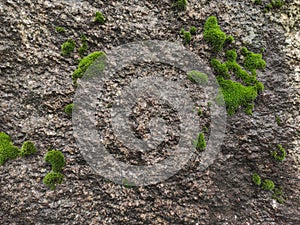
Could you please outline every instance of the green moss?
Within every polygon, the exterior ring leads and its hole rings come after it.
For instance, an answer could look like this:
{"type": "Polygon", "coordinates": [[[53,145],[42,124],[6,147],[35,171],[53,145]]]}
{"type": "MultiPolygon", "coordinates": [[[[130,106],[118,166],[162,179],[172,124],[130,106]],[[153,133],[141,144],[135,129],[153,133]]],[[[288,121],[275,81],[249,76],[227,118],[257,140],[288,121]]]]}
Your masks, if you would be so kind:
{"type": "Polygon", "coordinates": [[[55,190],[57,184],[61,184],[62,183],[64,178],[63,174],[62,174],[59,172],[54,172],[52,171],[47,174],[46,175],[43,180],[43,183],[52,190],[55,190]]]}
{"type": "Polygon", "coordinates": [[[279,116],[277,114],[275,117],[275,121],[279,127],[280,126],[282,125],[282,122],[279,116]]]}
{"type": "Polygon", "coordinates": [[[260,186],[261,184],[261,180],[260,176],[256,173],[253,173],[252,177],[252,181],[255,185],[260,186]]]}
{"type": "Polygon", "coordinates": [[[254,105],[253,103],[249,104],[248,103],[248,107],[247,105],[244,111],[246,114],[251,115],[252,115],[253,111],[254,105]]]}
{"type": "Polygon", "coordinates": [[[122,181],[122,185],[127,188],[132,188],[137,186],[132,182],[125,178],[123,178],[122,181]]]}
{"type": "Polygon", "coordinates": [[[271,4],[273,7],[273,8],[277,9],[281,8],[284,4],[284,1],[278,0],[271,0],[271,4]]]}
{"type": "Polygon", "coordinates": [[[191,41],[191,33],[188,31],[184,31],[183,35],[184,43],[187,44],[191,41]]]}
{"type": "Polygon", "coordinates": [[[204,73],[194,70],[193,70],[189,72],[188,73],[188,79],[194,83],[199,84],[206,84],[208,81],[208,76],[204,73]]]}
{"type": "MultiPolygon", "coordinates": [[[[73,82],[76,86],[77,82],[78,77],[79,78],[82,78],[84,74],[88,68],[99,56],[105,57],[105,53],[101,52],[94,52],[85,57],[81,59],[77,68],[73,73],[72,76],[73,82]]],[[[102,65],[97,65],[99,66],[99,70],[102,71],[104,68],[104,64],[100,64],[102,65]]]]}
{"type": "Polygon", "coordinates": [[[223,103],[222,99],[224,99],[224,103],[226,104],[227,111],[229,115],[233,115],[238,109],[240,107],[248,107],[248,105],[252,103],[257,96],[257,91],[255,87],[251,86],[245,86],[237,82],[230,80],[224,80],[223,78],[219,78],[218,81],[221,88],[221,90],[216,98],[216,102],[220,105],[224,104],[223,103]]]}
{"type": "Polygon", "coordinates": [[[266,67],[266,63],[262,58],[262,54],[258,54],[248,51],[247,48],[243,47],[241,53],[246,56],[244,62],[243,66],[249,71],[251,72],[253,76],[256,76],[256,70],[259,69],[263,69],[266,67]]]}
{"type": "Polygon", "coordinates": [[[220,61],[215,58],[212,58],[211,61],[211,65],[217,74],[217,76],[218,76],[222,77],[226,79],[226,78],[230,78],[230,75],[228,71],[227,65],[225,63],[221,63],[220,61]]]}
{"type": "Polygon", "coordinates": [[[278,144],[277,146],[278,150],[280,153],[279,155],[277,151],[273,151],[272,154],[272,155],[275,160],[282,161],[286,158],[286,150],[281,146],[283,145],[278,144]]]}
{"type": "Polygon", "coordinates": [[[11,141],[10,136],[3,132],[0,132],[0,165],[4,165],[5,162],[11,159],[14,159],[18,157],[19,153],[19,148],[15,146],[14,145],[11,141]]]}
{"type": "Polygon", "coordinates": [[[101,24],[102,25],[105,23],[106,19],[101,12],[96,12],[95,15],[94,22],[97,23],[101,24]]]}
{"type": "Polygon", "coordinates": [[[273,193],[272,198],[276,200],[278,203],[283,204],[287,198],[286,197],[283,192],[282,187],[278,187],[278,188],[275,187],[273,191],[273,193]]]}
{"type": "Polygon", "coordinates": [[[52,168],[52,171],[57,172],[61,171],[61,170],[65,164],[65,160],[64,156],[62,152],[57,150],[50,150],[52,151],[48,151],[45,157],[45,161],[50,164],[51,164],[52,168]]]}
{"type": "Polygon", "coordinates": [[[220,29],[217,19],[215,16],[209,16],[204,25],[204,40],[211,46],[212,46],[214,52],[218,52],[222,50],[226,41],[233,41],[233,38],[229,36],[227,40],[226,34],[220,29]]]}
{"type": "Polygon", "coordinates": [[[173,7],[180,11],[185,11],[187,7],[187,0],[177,0],[173,5],[173,7]]]}
{"type": "Polygon", "coordinates": [[[57,33],[64,33],[65,32],[65,28],[59,26],[58,25],[55,29],[57,33]]]}
{"type": "Polygon", "coordinates": [[[23,157],[30,155],[35,154],[37,149],[36,148],[34,144],[35,143],[33,143],[30,141],[25,141],[22,146],[20,152],[20,156],[23,157]]]}
{"type": "Polygon", "coordinates": [[[70,103],[72,104],[67,104],[69,105],[65,106],[64,111],[66,114],[71,115],[72,115],[73,110],[74,106],[74,103],[70,103]]]}
{"type": "Polygon", "coordinates": [[[200,109],[199,107],[197,114],[200,116],[203,114],[201,107],[200,109]]]}
{"type": "Polygon", "coordinates": [[[75,44],[76,45],[74,40],[72,39],[68,39],[67,41],[62,44],[61,49],[61,53],[64,57],[65,56],[72,54],[70,53],[73,52],[75,48],[75,44]]]}
{"type": "Polygon", "coordinates": [[[254,4],[258,4],[257,5],[261,4],[261,0],[254,0],[254,4]]]}
{"type": "Polygon", "coordinates": [[[205,150],[206,146],[206,143],[205,138],[203,133],[199,133],[196,141],[193,142],[193,143],[198,151],[202,151],[205,150]]]}
{"type": "Polygon", "coordinates": [[[265,179],[262,183],[262,186],[261,186],[263,190],[274,190],[275,186],[274,182],[273,181],[269,179],[265,179]]]}
{"type": "Polygon", "coordinates": [[[78,52],[81,58],[83,58],[87,52],[88,48],[87,37],[83,34],[81,37],[81,45],[78,50],[78,52]]]}
{"type": "Polygon", "coordinates": [[[193,35],[195,35],[197,32],[197,28],[195,26],[191,26],[189,32],[193,35]]]}

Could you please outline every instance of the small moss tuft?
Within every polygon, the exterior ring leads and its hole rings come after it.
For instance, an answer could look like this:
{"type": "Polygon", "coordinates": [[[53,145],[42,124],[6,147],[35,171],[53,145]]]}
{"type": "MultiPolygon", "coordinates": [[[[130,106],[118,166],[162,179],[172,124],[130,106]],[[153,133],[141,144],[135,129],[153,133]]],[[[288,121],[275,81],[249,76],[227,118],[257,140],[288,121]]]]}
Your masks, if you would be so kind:
{"type": "Polygon", "coordinates": [[[205,150],[206,146],[206,143],[205,138],[203,133],[199,133],[198,136],[197,140],[195,141],[194,142],[195,146],[196,144],[196,148],[198,151],[202,151],[205,150]]]}
{"type": "Polygon", "coordinates": [[[273,150],[272,155],[275,160],[282,161],[286,158],[286,150],[281,146],[283,145],[278,144],[277,146],[278,150],[280,153],[280,154],[279,156],[277,151],[274,151],[273,150]]]}
{"type": "Polygon", "coordinates": [[[263,190],[270,190],[270,191],[274,190],[275,186],[274,182],[273,181],[269,179],[265,179],[262,183],[262,186],[261,186],[263,190]]]}
{"type": "MultiPolygon", "coordinates": [[[[82,78],[84,74],[88,68],[90,66],[91,66],[94,61],[100,56],[105,57],[105,53],[101,52],[94,52],[81,59],[77,68],[73,73],[72,76],[73,83],[76,85],[77,84],[77,80],[78,78],[82,78]]],[[[102,71],[104,68],[104,64],[102,65],[98,65],[100,70],[102,71]]]]}
{"type": "Polygon", "coordinates": [[[70,103],[72,104],[67,104],[69,105],[65,106],[64,111],[66,114],[71,115],[72,115],[73,110],[74,106],[74,103],[70,103]]]}
{"type": "Polygon", "coordinates": [[[11,141],[11,138],[6,133],[2,132],[0,132],[0,165],[4,165],[5,162],[11,159],[14,159],[18,157],[19,153],[19,148],[15,146],[14,145],[11,141]]]}
{"type": "Polygon", "coordinates": [[[55,29],[57,33],[64,33],[65,32],[65,28],[59,26],[58,25],[55,29]]]}
{"type": "Polygon", "coordinates": [[[221,30],[216,17],[214,16],[209,16],[204,25],[204,39],[208,44],[212,46],[214,52],[218,52],[222,50],[224,46],[226,39],[226,34],[221,30]]]}
{"type": "Polygon", "coordinates": [[[64,178],[63,174],[62,174],[59,172],[54,172],[52,171],[47,174],[46,175],[43,180],[43,183],[52,190],[55,190],[57,184],[61,184],[62,183],[64,178]]]}
{"type": "Polygon", "coordinates": [[[72,54],[70,53],[73,52],[75,48],[75,44],[76,45],[74,40],[72,39],[68,39],[67,41],[62,44],[61,49],[61,53],[64,57],[65,56],[72,54]]]}
{"type": "Polygon", "coordinates": [[[64,156],[62,152],[57,150],[50,150],[52,151],[48,151],[45,157],[45,161],[50,164],[51,164],[52,168],[52,171],[56,172],[60,172],[63,167],[65,164],[65,160],[64,156]]]}
{"type": "Polygon", "coordinates": [[[21,150],[20,151],[20,156],[23,157],[30,155],[35,154],[37,150],[33,142],[29,141],[25,141],[22,146],[21,150]]]}
{"type": "Polygon", "coordinates": [[[101,12],[96,12],[95,15],[94,22],[97,23],[101,24],[102,25],[105,23],[106,19],[101,12]]]}
{"type": "Polygon", "coordinates": [[[260,176],[256,173],[253,173],[252,177],[252,181],[255,185],[260,186],[261,184],[261,180],[260,176]]]}
{"type": "Polygon", "coordinates": [[[191,26],[189,32],[193,35],[195,35],[197,32],[197,28],[195,26],[191,26]]]}
{"type": "Polygon", "coordinates": [[[173,6],[175,8],[180,11],[185,11],[187,7],[187,0],[176,0],[178,1],[174,3],[173,6]]]}
{"type": "Polygon", "coordinates": [[[189,72],[188,73],[188,79],[194,83],[199,84],[206,84],[208,81],[208,76],[204,73],[194,70],[193,70],[189,72]]]}

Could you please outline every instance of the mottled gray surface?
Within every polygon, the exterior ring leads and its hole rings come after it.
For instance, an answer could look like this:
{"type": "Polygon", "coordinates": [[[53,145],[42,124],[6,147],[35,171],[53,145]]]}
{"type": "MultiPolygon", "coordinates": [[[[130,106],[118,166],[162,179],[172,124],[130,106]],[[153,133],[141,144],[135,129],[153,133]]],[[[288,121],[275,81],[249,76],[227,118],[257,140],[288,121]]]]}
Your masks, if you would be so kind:
{"type": "MultiPolygon", "coordinates": [[[[299,210],[300,206],[299,193],[299,60],[299,1],[291,1],[279,11],[263,14],[262,7],[253,5],[251,1],[189,1],[187,12],[177,13],[171,8],[172,0],[154,1],[86,1],[82,6],[69,1],[0,0],[0,109],[0,129],[10,134],[15,144],[19,146],[26,140],[30,139],[37,144],[38,152],[35,156],[7,162],[0,170],[0,224],[263,224],[299,224],[299,210]],[[227,120],[226,136],[219,159],[205,171],[197,171],[198,159],[192,159],[190,163],[176,175],[161,184],[129,189],[110,182],[95,174],[82,157],[73,137],[71,118],[62,113],[64,106],[73,100],[75,90],[72,86],[71,73],[76,68],[78,55],[74,54],[71,59],[60,56],[60,45],[69,37],[75,38],[78,46],[81,33],[87,34],[90,47],[89,51],[107,51],[113,47],[132,42],[153,39],[182,42],[178,31],[183,27],[187,29],[192,25],[199,28],[197,34],[186,48],[206,60],[210,58],[209,48],[203,41],[202,34],[204,21],[210,15],[217,15],[222,29],[235,37],[237,46],[246,45],[250,50],[258,52],[262,47],[266,49],[264,56],[267,62],[267,69],[258,73],[258,78],[265,84],[266,90],[256,99],[254,112],[252,117],[246,115],[241,111],[227,120]],[[44,163],[43,158],[49,148],[60,149],[66,157],[67,164],[63,171],[66,178],[64,183],[55,191],[49,191],[42,183],[43,176],[50,170],[50,166],[44,163]],[[280,205],[273,200],[270,192],[262,191],[251,183],[251,175],[255,170],[264,178],[273,179],[276,185],[281,185],[288,198],[285,204],[280,205]],[[288,158],[282,163],[274,161],[270,154],[279,142],[288,150],[288,158]],[[94,25],[93,20],[94,12],[101,10],[108,19],[106,25],[94,25]],[[59,25],[66,28],[66,34],[57,34],[54,28],[59,25]],[[275,121],[276,114],[282,119],[282,125],[278,126],[275,121]]],[[[135,67],[130,71],[123,74],[135,74],[135,67]]]]}

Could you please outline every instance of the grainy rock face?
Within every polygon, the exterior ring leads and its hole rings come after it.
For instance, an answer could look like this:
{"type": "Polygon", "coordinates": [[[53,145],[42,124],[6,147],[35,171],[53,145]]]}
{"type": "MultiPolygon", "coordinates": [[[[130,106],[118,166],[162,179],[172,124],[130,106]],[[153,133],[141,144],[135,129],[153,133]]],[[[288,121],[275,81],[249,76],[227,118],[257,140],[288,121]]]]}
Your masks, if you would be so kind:
{"type": "MultiPolygon", "coordinates": [[[[0,224],[7,224],[266,224],[300,224],[299,175],[299,137],[300,67],[299,0],[289,1],[279,10],[263,13],[263,7],[255,5],[250,1],[221,1],[189,0],[187,11],[178,13],[172,6],[172,0],[150,1],[80,1],[1,0],[0,5],[0,109],[0,130],[8,133],[18,147],[27,139],[36,143],[38,150],[37,154],[28,158],[12,160],[0,167],[0,224]],[[173,42],[182,42],[179,32],[181,28],[187,29],[192,25],[198,27],[198,32],[186,48],[208,62],[211,55],[208,47],[203,40],[202,34],[204,22],[209,15],[217,15],[221,27],[226,33],[234,36],[236,48],[245,46],[252,51],[259,52],[262,47],[266,49],[263,55],[268,67],[258,73],[258,79],[264,83],[265,89],[256,100],[253,116],[246,115],[241,111],[227,119],[226,137],[219,155],[214,164],[201,172],[197,170],[197,158],[192,159],[190,163],[177,174],[169,179],[156,185],[128,188],[115,184],[96,174],[82,157],[72,134],[72,119],[63,112],[64,106],[72,102],[75,92],[72,82],[71,75],[77,65],[78,53],[72,53],[71,57],[60,56],[60,45],[69,38],[73,38],[79,47],[81,34],[88,36],[89,52],[106,51],[120,45],[136,41],[157,39],[173,42]],[[43,178],[51,167],[42,160],[48,149],[59,149],[64,153],[67,165],[62,169],[66,180],[54,191],[48,190],[42,183],[43,178]],[[251,183],[252,172],[258,172],[262,178],[272,179],[277,186],[282,186],[287,199],[284,204],[279,204],[273,199],[271,192],[263,191],[251,183]],[[277,144],[284,146],[288,154],[285,162],[276,162],[269,153],[276,148],[277,144]],[[101,11],[107,19],[105,25],[98,25],[93,22],[95,11],[101,11]],[[57,25],[66,28],[66,33],[58,33],[54,30],[57,25]],[[281,119],[281,125],[277,124],[275,120],[276,115],[281,119]]],[[[140,70],[136,65],[128,68],[120,76],[129,76],[140,70]]],[[[202,122],[204,126],[209,126],[209,110],[204,110],[202,115],[207,116],[202,122]]],[[[166,68],[164,73],[178,75],[177,70],[166,68]]],[[[141,128],[137,134],[144,135],[146,131],[141,128]]],[[[155,152],[150,157],[154,161],[155,152]]],[[[143,109],[137,108],[136,114],[143,109]]],[[[149,64],[146,70],[152,70],[149,64]]],[[[122,151],[117,149],[116,155],[122,151]]]]}

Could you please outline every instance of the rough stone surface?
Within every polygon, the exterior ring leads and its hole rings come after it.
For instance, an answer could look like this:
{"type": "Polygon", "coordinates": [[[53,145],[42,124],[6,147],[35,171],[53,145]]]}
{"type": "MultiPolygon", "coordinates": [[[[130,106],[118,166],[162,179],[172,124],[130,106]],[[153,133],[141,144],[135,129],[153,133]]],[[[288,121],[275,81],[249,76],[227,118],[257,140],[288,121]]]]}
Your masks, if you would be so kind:
{"type": "MultiPolygon", "coordinates": [[[[300,69],[299,0],[289,1],[279,10],[263,13],[263,7],[244,0],[226,1],[189,0],[187,11],[178,13],[173,9],[171,0],[155,1],[151,0],[139,1],[104,1],[96,0],[82,1],[8,0],[0,0],[0,130],[8,133],[18,147],[27,139],[36,143],[38,150],[37,154],[28,158],[12,160],[0,167],[0,224],[265,224],[300,224],[299,161],[300,85],[300,69]],[[198,28],[197,34],[186,48],[208,61],[210,56],[209,49],[202,38],[203,24],[209,15],[217,15],[222,29],[235,37],[236,47],[247,46],[251,51],[259,52],[261,48],[265,48],[264,57],[267,62],[267,69],[258,73],[259,80],[263,82],[266,89],[256,100],[253,116],[246,115],[241,111],[227,120],[226,137],[219,158],[205,171],[197,171],[197,160],[192,161],[176,175],[164,182],[152,186],[128,188],[113,183],[95,174],[82,157],[72,134],[72,119],[63,112],[64,106],[72,102],[75,90],[72,84],[71,75],[77,65],[78,53],[66,58],[60,55],[60,46],[68,38],[73,38],[79,47],[82,32],[88,37],[89,51],[107,51],[114,47],[134,41],[155,39],[182,42],[179,32],[182,27],[186,29],[193,25],[198,28]],[[64,153],[67,163],[63,170],[65,181],[54,191],[48,190],[42,183],[43,178],[51,167],[42,160],[48,149],[58,149],[64,153]],[[264,178],[270,178],[278,185],[282,186],[287,199],[284,204],[278,204],[272,197],[271,192],[263,191],[251,183],[251,174],[256,171],[264,178]],[[269,153],[275,149],[277,144],[283,144],[288,154],[285,162],[276,162],[269,153]],[[103,25],[93,24],[95,11],[102,11],[108,21],[103,25]],[[58,34],[55,30],[56,25],[65,27],[66,33],[58,34]],[[279,116],[282,122],[280,126],[275,121],[275,116],[279,116]]],[[[132,75],[136,71],[132,68],[132,75]]]]}

